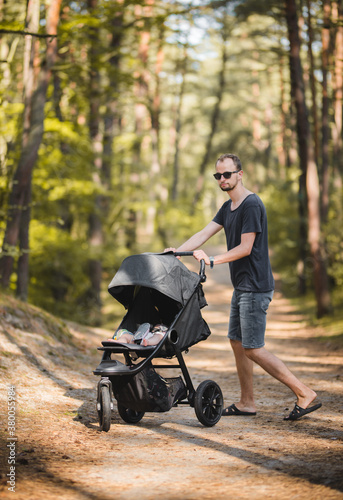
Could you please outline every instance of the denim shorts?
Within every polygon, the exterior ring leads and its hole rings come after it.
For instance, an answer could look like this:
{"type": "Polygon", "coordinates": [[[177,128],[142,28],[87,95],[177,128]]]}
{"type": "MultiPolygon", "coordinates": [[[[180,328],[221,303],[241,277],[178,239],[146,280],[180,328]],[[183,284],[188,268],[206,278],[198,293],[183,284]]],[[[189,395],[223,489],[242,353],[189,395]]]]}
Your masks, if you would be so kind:
{"type": "Polygon", "coordinates": [[[264,340],[266,327],[266,316],[268,308],[273,296],[273,291],[265,292],[246,292],[234,290],[232,298],[230,316],[228,337],[233,340],[239,340],[244,348],[262,348],[265,344],[264,340]]]}

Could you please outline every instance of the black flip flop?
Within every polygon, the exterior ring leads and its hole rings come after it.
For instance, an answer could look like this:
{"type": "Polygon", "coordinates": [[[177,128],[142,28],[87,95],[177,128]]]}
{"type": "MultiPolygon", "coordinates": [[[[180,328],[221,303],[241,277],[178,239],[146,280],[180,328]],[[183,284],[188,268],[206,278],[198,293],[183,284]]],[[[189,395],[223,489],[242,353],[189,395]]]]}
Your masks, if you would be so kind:
{"type": "Polygon", "coordinates": [[[248,412],[239,410],[235,405],[236,404],[232,404],[232,405],[222,410],[222,416],[255,416],[256,414],[256,412],[248,412]]]}
{"type": "Polygon", "coordinates": [[[311,407],[305,409],[301,407],[296,404],[291,412],[288,417],[285,417],[284,420],[288,420],[293,421],[297,420],[302,417],[320,408],[323,405],[320,403],[317,404],[311,407]]]}

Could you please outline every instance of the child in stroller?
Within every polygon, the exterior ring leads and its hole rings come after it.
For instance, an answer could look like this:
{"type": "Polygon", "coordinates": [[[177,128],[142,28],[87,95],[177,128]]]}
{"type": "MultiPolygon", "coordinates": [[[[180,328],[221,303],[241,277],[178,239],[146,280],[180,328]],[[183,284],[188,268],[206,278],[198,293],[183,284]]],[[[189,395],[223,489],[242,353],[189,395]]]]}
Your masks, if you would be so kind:
{"type": "Polygon", "coordinates": [[[157,345],[164,336],[168,329],[167,325],[159,324],[153,326],[149,323],[144,323],[140,325],[135,333],[131,332],[126,329],[120,329],[116,331],[113,338],[107,340],[110,342],[127,343],[131,344],[135,343],[144,346],[153,346],[157,345]]]}

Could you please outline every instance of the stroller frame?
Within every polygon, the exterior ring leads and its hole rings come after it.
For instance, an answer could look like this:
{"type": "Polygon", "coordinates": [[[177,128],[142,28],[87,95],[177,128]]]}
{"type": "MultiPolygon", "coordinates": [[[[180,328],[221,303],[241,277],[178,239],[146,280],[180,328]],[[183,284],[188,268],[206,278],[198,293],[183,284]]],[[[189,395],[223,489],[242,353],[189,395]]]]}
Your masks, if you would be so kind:
{"type": "MultiPolygon", "coordinates": [[[[101,376],[97,386],[97,412],[101,430],[106,432],[110,429],[111,421],[111,413],[114,408],[114,386],[125,377],[133,377],[146,369],[180,369],[183,377],[182,384],[184,389],[175,393],[175,399],[172,403],[172,408],[181,405],[188,405],[194,408],[198,421],[208,427],[214,426],[221,418],[223,403],[222,391],[217,383],[211,380],[205,380],[195,389],[181,350],[178,345],[178,334],[174,326],[183,314],[187,306],[197,292],[202,283],[206,281],[205,263],[203,259],[200,263],[199,280],[183,308],[177,313],[164,336],[156,346],[142,346],[137,344],[115,343],[108,341],[102,342],[102,347],[96,348],[103,353],[102,360],[93,373],[101,376]],[[178,364],[152,364],[152,360],[156,357],[170,359],[176,357],[178,364]],[[120,354],[124,356],[125,364],[111,358],[112,354],[120,354]],[[144,360],[135,363],[139,358],[144,360]]],[[[126,423],[138,423],[143,417],[146,411],[139,411],[127,407],[118,401],[117,406],[119,414],[126,423]]],[[[174,256],[191,256],[194,252],[174,252],[174,256]]],[[[163,378],[166,382],[176,380],[180,381],[180,377],[171,379],[163,378]]],[[[147,411],[170,411],[156,409],[147,411]]]]}

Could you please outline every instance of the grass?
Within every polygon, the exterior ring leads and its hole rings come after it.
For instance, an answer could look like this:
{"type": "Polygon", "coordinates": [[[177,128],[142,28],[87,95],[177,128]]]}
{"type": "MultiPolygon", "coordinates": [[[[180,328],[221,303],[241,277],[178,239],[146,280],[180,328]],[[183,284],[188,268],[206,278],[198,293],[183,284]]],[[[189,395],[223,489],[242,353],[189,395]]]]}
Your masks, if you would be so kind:
{"type": "Polygon", "coordinates": [[[39,333],[43,336],[51,335],[61,342],[67,342],[71,343],[72,339],[72,335],[64,321],[41,309],[25,302],[23,302],[7,294],[1,294],[0,299],[0,313],[6,315],[6,312],[16,319],[16,327],[32,332],[39,333]]]}
{"type": "Polygon", "coordinates": [[[0,351],[0,356],[2,357],[11,358],[9,357],[14,357],[14,354],[10,352],[6,351],[0,351]]]}
{"type": "Polygon", "coordinates": [[[78,410],[68,410],[63,412],[63,415],[67,416],[74,417],[78,416],[78,410]]]}
{"type": "Polygon", "coordinates": [[[124,307],[109,294],[106,289],[101,296],[103,305],[102,308],[102,323],[101,327],[107,329],[115,331],[119,325],[127,311],[126,311],[124,307]]]}
{"type": "Polygon", "coordinates": [[[303,297],[294,297],[290,299],[293,305],[299,313],[306,314],[308,326],[314,329],[316,333],[316,339],[320,342],[324,342],[330,345],[334,348],[343,348],[343,292],[340,288],[336,288],[331,295],[333,310],[332,314],[325,316],[321,318],[317,318],[316,313],[316,301],[313,293],[309,293],[303,297]]]}

